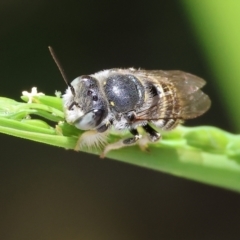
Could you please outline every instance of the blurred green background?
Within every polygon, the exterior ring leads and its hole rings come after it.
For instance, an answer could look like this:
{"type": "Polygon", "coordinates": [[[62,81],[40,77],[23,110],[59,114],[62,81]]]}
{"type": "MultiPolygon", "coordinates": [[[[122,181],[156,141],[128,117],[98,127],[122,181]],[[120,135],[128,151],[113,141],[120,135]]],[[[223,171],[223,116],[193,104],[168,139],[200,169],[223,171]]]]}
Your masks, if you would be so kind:
{"type": "MultiPolygon", "coordinates": [[[[240,16],[240,7],[235,5],[229,8],[219,5],[215,12],[214,6],[221,1],[176,1],[146,1],[72,0],[48,1],[44,0],[26,1],[10,1],[0,2],[0,75],[1,81],[0,96],[7,96],[19,100],[22,90],[29,90],[34,86],[46,94],[53,95],[56,90],[64,91],[66,87],[46,47],[51,44],[57,53],[70,79],[85,74],[90,74],[100,70],[115,67],[139,67],[147,69],[178,69],[196,74],[207,80],[205,90],[211,97],[213,104],[209,112],[200,118],[187,122],[186,125],[212,125],[235,133],[240,129],[237,123],[238,118],[237,103],[233,100],[239,98],[238,89],[240,85],[240,78],[233,74],[232,65],[236,70],[240,60],[227,53],[237,54],[239,50],[236,46],[240,25],[239,17],[227,25],[228,15],[240,16]],[[219,13],[223,25],[211,25],[213,12],[219,13]],[[237,34],[231,38],[234,43],[227,45],[222,36],[229,36],[228,30],[237,34]],[[210,11],[210,5],[204,9],[200,3],[214,3],[210,11]],[[226,57],[225,66],[221,53],[222,48],[226,57]],[[220,30],[220,35],[214,31],[218,26],[220,30]]],[[[0,134],[1,148],[0,173],[0,240],[33,239],[67,239],[116,240],[129,239],[133,240],[154,239],[239,239],[239,225],[240,217],[239,202],[240,198],[239,194],[189,181],[168,175],[106,159],[102,160],[95,156],[56,148],[0,134]]]]}

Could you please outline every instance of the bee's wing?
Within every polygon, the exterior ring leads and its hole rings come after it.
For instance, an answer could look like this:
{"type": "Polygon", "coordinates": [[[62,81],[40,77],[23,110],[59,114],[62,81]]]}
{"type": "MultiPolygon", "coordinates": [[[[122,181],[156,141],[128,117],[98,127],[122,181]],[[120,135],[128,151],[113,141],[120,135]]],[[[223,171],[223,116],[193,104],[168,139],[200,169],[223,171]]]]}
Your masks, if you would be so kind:
{"type": "Polygon", "coordinates": [[[165,115],[169,118],[191,119],[201,115],[206,112],[209,108],[211,104],[209,97],[200,90],[205,84],[204,80],[194,75],[185,72],[179,71],[160,71],[162,70],[151,71],[137,70],[134,74],[138,76],[143,79],[150,79],[156,84],[165,84],[172,83],[176,91],[176,101],[180,103],[180,111],[177,113],[172,112],[168,102],[168,98],[159,99],[155,104],[159,106],[152,106],[148,111],[145,116],[150,116],[151,111],[155,111],[155,118],[156,116],[156,109],[159,114],[159,119],[164,118],[161,112],[168,111],[165,115]],[[161,100],[164,101],[166,102],[161,102],[161,100]]]}

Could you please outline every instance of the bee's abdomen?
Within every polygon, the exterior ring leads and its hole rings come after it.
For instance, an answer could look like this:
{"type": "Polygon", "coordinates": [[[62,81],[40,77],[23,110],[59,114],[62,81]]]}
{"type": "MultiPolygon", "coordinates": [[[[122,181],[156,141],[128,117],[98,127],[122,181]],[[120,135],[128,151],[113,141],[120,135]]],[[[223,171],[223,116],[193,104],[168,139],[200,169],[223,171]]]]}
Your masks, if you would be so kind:
{"type": "Polygon", "coordinates": [[[157,107],[158,115],[159,120],[156,120],[152,121],[156,126],[164,130],[170,130],[174,128],[183,121],[180,117],[181,108],[179,98],[177,94],[177,90],[172,83],[162,83],[158,85],[158,88],[160,93],[157,107]]]}

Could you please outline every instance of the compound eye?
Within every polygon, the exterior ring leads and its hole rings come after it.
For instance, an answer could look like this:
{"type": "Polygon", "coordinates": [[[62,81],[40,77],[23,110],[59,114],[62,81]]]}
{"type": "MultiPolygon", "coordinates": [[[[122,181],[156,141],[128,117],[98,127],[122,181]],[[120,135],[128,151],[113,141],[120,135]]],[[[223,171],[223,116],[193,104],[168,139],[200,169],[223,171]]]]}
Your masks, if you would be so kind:
{"type": "Polygon", "coordinates": [[[96,84],[97,80],[91,76],[87,75],[82,75],[81,78],[84,83],[85,83],[86,87],[91,88],[97,87],[96,86],[96,84]]]}
{"type": "Polygon", "coordinates": [[[95,109],[87,113],[77,120],[74,124],[78,129],[85,130],[90,130],[95,128],[101,123],[104,118],[106,114],[105,115],[105,110],[101,109],[95,109]]]}
{"type": "Polygon", "coordinates": [[[82,75],[81,78],[85,81],[91,80],[93,78],[91,76],[87,75],[82,75]]]}

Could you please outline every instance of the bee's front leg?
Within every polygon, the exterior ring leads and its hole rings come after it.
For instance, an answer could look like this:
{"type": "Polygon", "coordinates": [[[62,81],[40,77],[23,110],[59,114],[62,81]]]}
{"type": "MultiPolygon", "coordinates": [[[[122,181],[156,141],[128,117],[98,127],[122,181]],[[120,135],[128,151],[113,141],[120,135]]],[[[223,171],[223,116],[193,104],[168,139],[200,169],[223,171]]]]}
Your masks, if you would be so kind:
{"type": "Polygon", "coordinates": [[[143,136],[139,134],[137,130],[138,129],[131,129],[130,131],[132,135],[133,133],[134,137],[125,139],[123,140],[123,144],[128,145],[130,145],[135,143],[143,136]]]}
{"type": "Polygon", "coordinates": [[[81,135],[78,139],[74,149],[76,151],[82,150],[86,150],[91,151],[91,150],[96,151],[94,150],[99,150],[103,147],[101,146],[105,146],[107,142],[107,138],[108,132],[99,132],[95,130],[88,130],[81,134],[81,135]]]}

